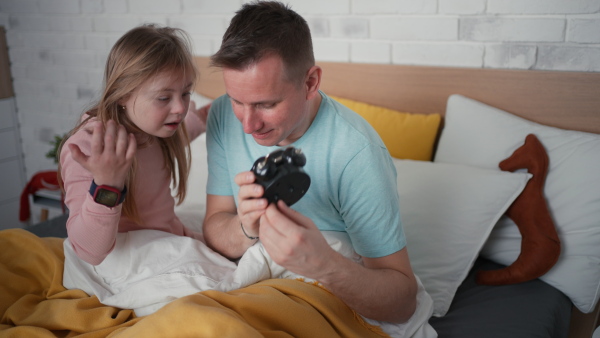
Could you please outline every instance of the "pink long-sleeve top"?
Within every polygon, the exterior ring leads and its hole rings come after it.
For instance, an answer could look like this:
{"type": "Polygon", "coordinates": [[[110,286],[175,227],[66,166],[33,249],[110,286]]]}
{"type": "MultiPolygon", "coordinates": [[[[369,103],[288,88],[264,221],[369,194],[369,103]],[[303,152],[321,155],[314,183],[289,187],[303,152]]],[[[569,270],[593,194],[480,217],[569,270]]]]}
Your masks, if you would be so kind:
{"type": "MultiPolygon", "coordinates": [[[[65,196],[65,203],[69,210],[67,229],[69,240],[79,258],[93,265],[100,264],[113,249],[117,233],[146,229],[153,229],[172,233],[178,235],[201,239],[201,234],[194,232],[183,225],[174,212],[175,201],[171,191],[171,175],[164,165],[164,159],[158,142],[152,142],[148,147],[138,147],[136,154],[137,168],[135,183],[135,197],[141,221],[138,225],[121,214],[122,204],[112,208],[94,202],[89,192],[90,186],[93,178],[91,173],[74,160],[68,147],[70,143],[77,144],[83,153],[89,156],[92,136],[85,126],[68,139],[61,152],[61,174],[64,182],[65,196]]],[[[188,134],[192,140],[201,134],[201,120],[196,114],[188,113],[185,120],[188,134]]],[[[87,124],[96,120],[92,118],[87,124]]]]}

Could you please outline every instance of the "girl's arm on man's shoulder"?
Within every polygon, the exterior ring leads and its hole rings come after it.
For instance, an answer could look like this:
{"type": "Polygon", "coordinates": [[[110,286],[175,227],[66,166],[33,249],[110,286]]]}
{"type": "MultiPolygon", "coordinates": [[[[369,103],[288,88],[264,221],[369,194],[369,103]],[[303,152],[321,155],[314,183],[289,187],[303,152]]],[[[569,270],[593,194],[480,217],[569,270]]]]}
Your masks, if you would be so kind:
{"type": "Polygon", "coordinates": [[[194,101],[191,101],[188,110],[185,121],[188,135],[192,141],[206,131],[206,124],[209,110],[210,110],[211,103],[205,105],[197,109],[194,101]]]}

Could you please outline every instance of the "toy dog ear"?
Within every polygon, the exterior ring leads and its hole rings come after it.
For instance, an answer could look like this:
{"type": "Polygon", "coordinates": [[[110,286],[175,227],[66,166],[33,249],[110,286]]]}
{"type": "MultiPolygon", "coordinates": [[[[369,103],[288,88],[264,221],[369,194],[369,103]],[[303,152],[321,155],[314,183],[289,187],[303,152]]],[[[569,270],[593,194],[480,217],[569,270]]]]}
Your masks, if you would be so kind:
{"type": "Polygon", "coordinates": [[[534,134],[530,134],[526,137],[524,145],[519,148],[508,158],[499,163],[499,167],[506,171],[513,171],[523,168],[527,169],[529,173],[533,175],[522,192],[508,209],[506,214],[515,222],[522,236],[520,256],[510,266],[498,270],[478,271],[476,279],[477,284],[492,285],[502,285],[513,284],[528,281],[540,277],[550,270],[558,260],[561,250],[560,241],[544,195],[544,187],[549,161],[545,148],[534,134]]]}

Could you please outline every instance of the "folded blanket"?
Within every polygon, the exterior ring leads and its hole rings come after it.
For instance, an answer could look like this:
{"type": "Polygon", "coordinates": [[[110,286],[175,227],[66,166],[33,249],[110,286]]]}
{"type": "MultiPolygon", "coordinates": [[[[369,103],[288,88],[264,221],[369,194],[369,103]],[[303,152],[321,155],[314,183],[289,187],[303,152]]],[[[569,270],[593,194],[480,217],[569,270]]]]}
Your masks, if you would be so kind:
{"type": "Polygon", "coordinates": [[[271,279],[240,289],[228,292],[206,291],[179,298],[149,316],[136,317],[133,311],[102,305],[95,296],[90,297],[81,290],[67,290],[62,286],[63,266],[63,238],[40,238],[22,229],[0,230],[0,318],[0,335],[8,337],[78,336],[93,337],[121,336],[142,337],[154,336],[163,337],[199,336],[204,337],[281,337],[285,336],[298,337],[380,337],[386,335],[380,328],[369,324],[337,298],[321,287],[297,280],[271,279]]]}

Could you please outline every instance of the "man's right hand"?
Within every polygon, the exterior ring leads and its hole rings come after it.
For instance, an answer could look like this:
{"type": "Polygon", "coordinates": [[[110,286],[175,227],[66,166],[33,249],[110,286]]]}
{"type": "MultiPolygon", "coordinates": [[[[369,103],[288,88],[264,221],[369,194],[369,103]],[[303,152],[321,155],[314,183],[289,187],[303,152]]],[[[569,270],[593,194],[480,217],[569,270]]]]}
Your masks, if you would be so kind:
{"type": "Polygon", "coordinates": [[[203,232],[206,243],[210,248],[231,259],[238,259],[257,241],[247,238],[259,236],[259,218],[264,214],[268,204],[266,199],[262,198],[263,192],[262,186],[255,183],[254,172],[242,172],[235,176],[234,180],[240,187],[238,195],[238,202],[236,206],[234,196],[215,195],[207,194],[206,214],[203,225],[203,232]],[[243,230],[240,226],[241,222],[243,230]]]}
{"type": "Polygon", "coordinates": [[[259,222],[260,218],[264,213],[268,205],[268,201],[262,197],[264,193],[264,188],[259,184],[255,183],[256,179],[254,173],[250,171],[240,173],[235,176],[234,181],[240,188],[238,195],[238,202],[237,213],[246,233],[250,236],[257,237],[259,233],[259,222]]]}

